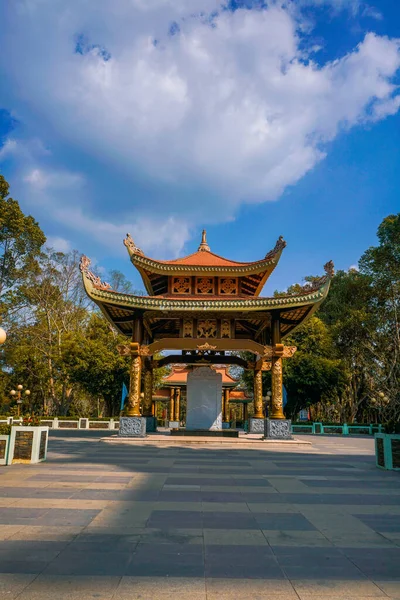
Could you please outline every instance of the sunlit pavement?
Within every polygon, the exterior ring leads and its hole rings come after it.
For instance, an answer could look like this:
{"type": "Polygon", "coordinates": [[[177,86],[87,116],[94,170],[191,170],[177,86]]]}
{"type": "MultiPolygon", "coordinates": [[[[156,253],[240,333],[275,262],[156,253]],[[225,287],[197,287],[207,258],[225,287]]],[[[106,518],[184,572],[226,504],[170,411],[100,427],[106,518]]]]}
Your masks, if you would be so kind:
{"type": "Polygon", "coordinates": [[[41,599],[159,599],[222,600],[293,599],[400,598],[400,474],[376,469],[372,439],[298,436],[302,440],[313,441],[313,446],[237,447],[233,444],[185,445],[111,444],[100,441],[104,432],[53,432],[50,436],[48,461],[39,465],[0,467],[0,598],[41,599]]]}

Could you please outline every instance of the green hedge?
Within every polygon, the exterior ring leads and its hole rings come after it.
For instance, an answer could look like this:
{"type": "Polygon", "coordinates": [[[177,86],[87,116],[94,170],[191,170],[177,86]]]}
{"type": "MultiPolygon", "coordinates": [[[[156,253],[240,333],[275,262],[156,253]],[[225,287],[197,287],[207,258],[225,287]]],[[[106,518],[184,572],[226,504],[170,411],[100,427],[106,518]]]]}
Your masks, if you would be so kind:
{"type": "Polygon", "coordinates": [[[11,426],[6,424],[0,424],[0,435],[10,435],[11,431],[11,426]]]}

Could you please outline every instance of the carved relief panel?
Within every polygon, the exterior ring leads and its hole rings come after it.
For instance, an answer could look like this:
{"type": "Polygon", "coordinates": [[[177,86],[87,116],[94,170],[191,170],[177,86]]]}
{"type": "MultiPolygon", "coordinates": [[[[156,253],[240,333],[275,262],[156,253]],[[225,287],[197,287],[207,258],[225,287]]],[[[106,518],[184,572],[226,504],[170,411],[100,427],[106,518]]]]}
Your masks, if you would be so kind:
{"type": "Polygon", "coordinates": [[[183,338],[192,338],[193,336],[193,320],[191,319],[183,319],[183,323],[182,334],[183,338]]]}
{"type": "Polygon", "coordinates": [[[217,321],[213,319],[205,319],[203,320],[198,320],[197,327],[197,337],[202,338],[215,338],[217,331],[217,321]]]}
{"type": "Polygon", "coordinates": [[[238,293],[238,279],[236,278],[220,278],[219,281],[219,294],[222,295],[237,295],[238,293]]]}
{"type": "Polygon", "coordinates": [[[190,294],[191,292],[191,278],[189,277],[173,277],[172,280],[172,293],[177,294],[190,294]]]}
{"type": "Polygon", "coordinates": [[[196,277],[196,294],[202,294],[200,295],[209,294],[214,294],[214,278],[212,277],[196,277]]]}
{"type": "Polygon", "coordinates": [[[231,324],[229,319],[222,319],[221,322],[221,338],[231,338],[231,324]]]}

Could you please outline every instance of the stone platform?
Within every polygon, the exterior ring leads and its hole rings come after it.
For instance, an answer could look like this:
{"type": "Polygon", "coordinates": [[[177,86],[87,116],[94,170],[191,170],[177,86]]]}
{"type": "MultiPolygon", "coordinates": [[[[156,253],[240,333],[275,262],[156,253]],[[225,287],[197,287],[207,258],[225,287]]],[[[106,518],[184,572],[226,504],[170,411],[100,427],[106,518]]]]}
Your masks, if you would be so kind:
{"type": "Polygon", "coordinates": [[[303,438],[303,436],[289,440],[269,439],[264,439],[257,435],[248,435],[240,432],[239,437],[235,437],[191,436],[175,436],[171,435],[169,430],[148,434],[146,438],[120,437],[118,435],[104,436],[99,441],[109,444],[147,445],[152,446],[164,446],[162,447],[181,445],[197,445],[210,446],[222,445],[226,446],[231,445],[239,448],[257,448],[259,449],[271,446],[275,448],[294,447],[302,447],[306,448],[312,446],[312,442],[303,438]]]}
{"type": "Polygon", "coordinates": [[[239,438],[239,431],[226,429],[222,430],[196,430],[176,429],[172,429],[170,433],[171,436],[186,437],[204,437],[213,438],[218,437],[239,438]]]}

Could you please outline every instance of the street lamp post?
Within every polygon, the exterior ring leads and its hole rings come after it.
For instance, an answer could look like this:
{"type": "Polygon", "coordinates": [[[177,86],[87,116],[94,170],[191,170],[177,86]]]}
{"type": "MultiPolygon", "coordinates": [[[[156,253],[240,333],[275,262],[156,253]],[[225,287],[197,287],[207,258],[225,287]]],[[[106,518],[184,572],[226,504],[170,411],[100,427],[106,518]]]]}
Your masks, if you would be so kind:
{"type": "MultiPolygon", "coordinates": [[[[20,417],[20,407],[23,401],[22,399],[22,395],[23,385],[19,384],[17,387],[17,391],[15,390],[11,390],[10,393],[13,397],[16,396],[17,408],[18,411],[17,416],[20,417]]],[[[31,393],[29,389],[26,389],[24,393],[28,398],[30,394],[31,393]]]]}

